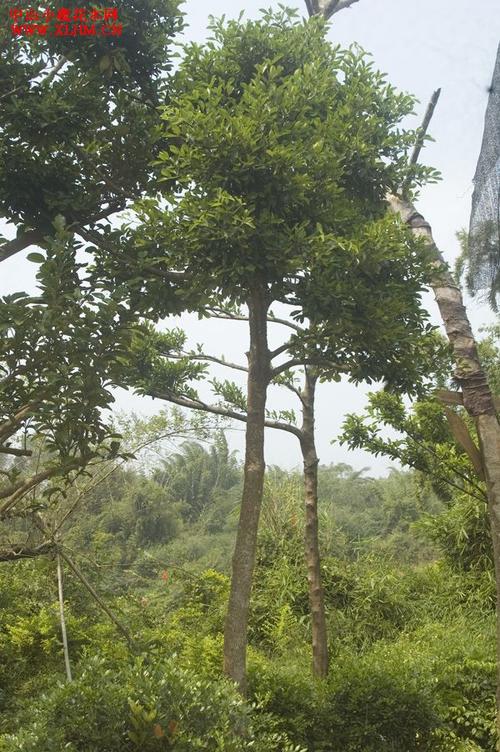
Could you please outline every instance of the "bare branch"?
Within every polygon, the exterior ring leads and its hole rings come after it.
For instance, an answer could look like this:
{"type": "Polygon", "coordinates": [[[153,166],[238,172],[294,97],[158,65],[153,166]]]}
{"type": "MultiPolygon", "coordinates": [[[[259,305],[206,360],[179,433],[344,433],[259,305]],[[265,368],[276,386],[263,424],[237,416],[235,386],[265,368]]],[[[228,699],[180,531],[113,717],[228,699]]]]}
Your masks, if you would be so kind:
{"type": "MultiPolygon", "coordinates": [[[[410,158],[409,165],[410,167],[417,164],[429,125],[442,90],[439,87],[432,95],[422,122],[422,124],[418,130],[417,140],[416,141],[410,158]]],[[[404,195],[410,181],[410,176],[408,176],[401,186],[401,191],[404,195]]]]}
{"type": "Polygon", "coordinates": [[[181,360],[187,358],[191,360],[206,362],[212,362],[236,370],[242,371],[248,373],[248,368],[244,366],[227,361],[222,356],[221,358],[200,353],[201,354],[187,353],[174,354],[167,352],[160,353],[165,357],[175,360],[181,360]]]}
{"type": "Polygon", "coordinates": [[[5,260],[32,245],[36,245],[43,241],[45,235],[39,230],[31,230],[24,233],[19,237],[7,242],[0,246],[0,262],[5,261],[5,260]]]}
{"type": "Polygon", "coordinates": [[[17,448],[15,447],[4,447],[0,446],[0,454],[4,454],[19,457],[31,457],[33,453],[31,450],[17,448]]]}
{"type": "Polygon", "coordinates": [[[68,61],[63,55],[53,67],[53,68],[49,70],[47,74],[38,84],[46,84],[50,82],[64,66],[68,61]]]}
{"type": "Polygon", "coordinates": [[[273,351],[270,352],[270,356],[271,360],[280,355],[288,351],[292,342],[288,341],[287,342],[277,348],[273,351]]]}
{"type": "Polygon", "coordinates": [[[67,563],[69,567],[84,586],[119,630],[124,636],[132,649],[135,645],[134,640],[129,632],[123,624],[109,608],[103,599],[99,595],[82,572],[72,560],[68,556],[64,551],[60,550],[59,552],[62,559],[67,563]]]}
{"type": "Polygon", "coordinates": [[[0,562],[15,561],[24,559],[35,558],[49,553],[55,549],[55,544],[51,541],[46,541],[35,547],[29,547],[22,544],[13,544],[10,549],[0,550],[0,562]]]}
{"type": "MultiPolygon", "coordinates": [[[[47,73],[38,83],[38,85],[49,83],[67,62],[66,58],[62,57],[47,73]]],[[[23,90],[36,80],[37,76],[19,85],[7,92],[0,96],[0,101],[13,95],[19,91],[23,90]]]]}
{"type": "Polygon", "coordinates": [[[447,390],[442,389],[438,389],[435,393],[438,399],[445,404],[452,405],[463,405],[463,394],[460,392],[454,392],[447,390]]]}
{"type": "MultiPolygon", "coordinates": [[[[189,409],[193,409],[218,415],[246,423],[248,419],[246,415],[224,407],[220,405],[211,405],[202,401],[176,395],[166,392],[162,392],[155,390],[147,393],[153,397],[167,401],[189,409]]],[[[300,439],[302,435],[301,430],[294,425],[275,420],[266,419],[265,424],[266,427],[285,431],[291,433],[300,439]]]]}
{"type": "MultiPolygon", "coordinates": [[[[248,316],[241,314],[233,314],[222,309],[213,309],[210,313],[211,318],[226,320],[249,321],[248,316]]],[[[268,323],[276,323],[290,328],[299,333],[305,331],[305,330],[298,325],[290,321],[275,316],[270,314],[267,319],[268,323]]]]}
{"type": "MultiPolygon", "coordinates": [[[[54,535],[56,535],[70,516],[73,514],[81,500],[83,498],[101,484],[124,464],[128,462],[128,458],[122,458],[107,471],[96,479],[95,478],[82,489],[77,489],[78,493],[76,498],[60,520],[56,525],[54,529],[54,535]]],[[[132,454],[138,453],[152,444],[178,435],[174,430],[146,440],[132,448],[132,454]]]]}

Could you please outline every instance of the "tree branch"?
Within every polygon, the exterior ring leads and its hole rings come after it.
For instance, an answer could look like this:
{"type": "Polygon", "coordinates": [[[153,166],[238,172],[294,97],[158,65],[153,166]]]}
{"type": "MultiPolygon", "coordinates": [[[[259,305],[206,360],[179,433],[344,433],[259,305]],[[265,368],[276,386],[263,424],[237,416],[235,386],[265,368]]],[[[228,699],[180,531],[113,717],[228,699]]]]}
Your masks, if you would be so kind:
{"type": "Polygon", "coordinates": [[[214,356],[203,354],[186,353],[174,354],[167,352],[161,352],[160,354],[167,358],[170,358],[174,360],[181,360],[187,358],[191,360],[212,362],[236,370],[242,371],[248,373],[248,368],[244,366],[227,361],[222,358],[218,358],[214,356]]]}
{"type": "MultiPolygon", "coordinates": [[[[409,162],[409,167],[417,164],[429,125],[442,90],[439,88],[433,92],[421,125],[417,132],[418,134],[409,162]]],[[[411,179],[409,174],[401,186],[401,193],[404,195],[411,179]]]]}
{"type": "MultiPolygon", "coordinates": [[[[233,314],[222,309],[217,309],[215,308],[210,311],[210,317],[215,319],[244,321],[248,322],[248,316],[241,314],[233,314]]],[[[305,331],[305,330],[298,325],[290,321],[271,315],[269,315],[267,319],[268,323],[276,323],[290,328],[299,333],[305,331]]]]}
{"type": "MultiPolygon", "coordinates": [[[[305,405],[305,401],[302,393],[300,389],[301,388],[296,387],[292,384],[287,382],[283,382],[276,385],[281,386],[282,386],[286,388],[290,391],[297,396],[303,406],[305,405]]],[[[273,382],[271,382],[272,386],[273,382]]]]}
{"type": "Polygon", "coordinates": [[[46,541],[35,547],[29,547],[22,544],[13,544],[10,549],[2,550],[0,552],[0,562],[15,561],[24,559],[35,558],[49,553],[55,549],[55,545],[53,541],[46,541]]]}
{"type": "MultiPolygon", "coordinates": [[[[88,230],[78,226],[75,230],[82,238],[106,251],[112,256],[119,257],[119,250],[102,237],[100,233],[88,230]]],[[[183,272],[169,271],[163,271],[152,266],[146,266],[141,269],[153,276],[165,281],[174,282],[181,282],[185,280],[186,276],[183,272]]]]}
{"type": "Polygon", "coordinates": [[[272,361],[275,357],[276,357],[288,351],[291,345],[290,341],[288,341],[271,352],[270,353],[270,357],[272,361]]]}
{"type": "Polygon", "coordinates": [[[64,66],[68,61],[63,55],[58,61],[53,67],[53,68],[48,71],[46,76],[38,84],[46,84],[50,82],[64,66]]]}
{"type": "Polygon", "coordinates": [[[22,251],[32,245],[36,245],[43,241],[45,235],[39,230],[31,230],[24,233],[19,237],[7,242],[0,246],[0,262],[4,261],[8,258],[22,251]]]}
{"type": "Polygon", "coordinates": [[[57,465],[47,469],[45,471],[38,473],[25,481],[20,481],[0,491],[0,499],[7,499],[0,508],[0,520],[4,517],[5,513],[9,510],[31,490],[44,481],[56,476],[68,473],[86,464],[91,458],[80,458],[65,465],[57,465]]]}
{"type": "MultiPolygon", "coordinates": [[[[48,71],[46,76],[39,81],[39,85],[49,83],[55,76],[64,65],[67,61],[68,62],[66,58],[62,57],[53,67],[53,68],[48,71]]],[[[4,94],[0,96],[0,101],[24,89],[36,80],[37,76],[17,86],[4,94]]]]}
{"type": "MultiPolygon", "coordinates": [[[[230,409],[217,405],[211,405],[202,401],[176,395],[166,392],[161,392],[156,390],[152,390],[147,393],[152,397],[158,398],[189,409],[193,409],[218,415],[246,423],[247,421],[247,416],[230,409]]],[[[284,431],[291,433],[300,439],[302,435],[300,429],[293,425],[270,419],[266,419],[265,424],[266,427],[284,431]]]]}
{"type": "Polygon", "coordinates": [[[19,409],[14,415],[10,417],[0,425],[0,443],[3,444],[18,430],[23,420],[30,415],[33,410],[41,401],[37,400],[28,403],[19,409]]]}
{"type": "Polygon", "coordinates": [[[336,13],[351,6],[359,0],[328,0],[325,2],[322,0],[313,0],[313,2],[306,1],[306,5],[310,16],[313,15],[322,15],[327,20],[336,13]]]}
{"type": "Polygon", "coordinates": [[[275,377],[292,368],[300,366],[314,366],[325,369],[336,370],[339,372],[347,372],[347,369],[343,368],[332,363],[330,363],[320,360],[292,358],[288,361],[274,368],[271,373],[272,377],[275,377]]]}
{"type": "Polygon", "coordinates": [[[14,447],[4,447],[0,446],[0,454],[4,454],[19,457],[31,457],[33,453],[31,450],[21,449],[14,447]]]}
{"type": "MultiPolygon", "coordinates": [[[[47,236],[47,233],[39,229],[35,229],[27,231],[17,238],[9,241],[0,246],[0,262],[1,262],[33,245],[38,245],[42,243],[47,236]]],[[[110,203],[108,208],[88,218],[82,218],[75,221],[69,217],[70,223],[67,228],[80,234],[80,228],[85,225],[91,225],[96,223],[125,208],[125,204],[121,201],[119,204],[115,203],[110,203]]]]}
{"type": "MultiPolygon", "coordinates": [[[[0,499],[16,496],[16,500],[22,496],[34,486],[53,476],[60,468],[58,467],[53,467],[35,475],[25,481],[19,481],[3,489],[0,489],[0,499]]],[[[0,517],[11,505],[11,498],[0,509],[0,517]]]]}
{"type": "Polygon", "coordinates": [[[135,648],[135,643],[131,635],[122,622],[118,619],[99,595],[82,572],[72,560],[67,555],[64,551],[59,550],[60,556],[66,562],[69,567],[84,586],[119,630],[125,637],[131,648],[135,648]]]}

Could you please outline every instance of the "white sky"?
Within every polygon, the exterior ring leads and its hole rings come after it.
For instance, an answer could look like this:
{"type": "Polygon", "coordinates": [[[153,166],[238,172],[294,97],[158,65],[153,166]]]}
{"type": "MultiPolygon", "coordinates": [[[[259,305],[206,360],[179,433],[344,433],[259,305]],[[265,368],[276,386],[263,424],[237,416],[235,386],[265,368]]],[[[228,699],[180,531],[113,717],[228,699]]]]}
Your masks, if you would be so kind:
{"type": "MultiPolygon", "coordinates": [[[[329,36],[332,42],[347,45],[355,41],[372,54],[378,68],[386,72],[391,83],[416,95],[421,103],[415,125],[419,123],[432,91],[441,86],[442,92],[430,129],[435,142],[427,147],[421,158],[442,172],[442,183],[425,188],[417,206],[431,223],[436,241],[450,263],[459,252],[455,232],[468,224],[472,190],[472,181],[480,148],[487,97],[500,35],[500,0],[362,0],[357,4],[333,17],[329,36]]],[[[366,390],[342,383],[319,386],[317,416],[318,452],[323,463],[346,461],[358,468],[368,466],[374,474],[385,473],[388,461],[360,452],[348,452],[345,448],[330,445],[346,413],[360,411],[365,403],[366,390]]],[[[181,322],[193,343],[202,341],[205,351],[244,363],[244,353],[247,347],[245,326],[234,322],[199,322],[191,317],[184,317],[181,322]]],[[[278,7],[279,3],[262,0],[248,0],[241,4],[226,0],[213,0],[208,4],[199,0],[186,0],[187,25],[186,38],[200,42],[205,38],[208,15],[236,17],[244,6],[246,17],[257,17],[261,7],[278,7]]],[[[0,295],[26,288],[32,284],[35,268],[25,257],[25,253],[0,264],[0,295]]],[[[266,440],[266,458],[268,463],[291,467],[299,465],[300,454],[297,440],[292,436],[268,430],[266,440]]],[[[160,403],[121,393],[117,395],[118,407],[153,415],[160,403]]],[[[475,328],[492,321],[492,315],[485,306],[468,300],[468,311],[475,328]]],[[[272,389],[270,396],[270,407],[296,406],[280,390],[272,389]]],[[[232,448],[243,449],[243,435],[241,429],[233,434],[232,448]]],[[[437,324],[438,318],[430,295],[426,302],[437,324]]]]}

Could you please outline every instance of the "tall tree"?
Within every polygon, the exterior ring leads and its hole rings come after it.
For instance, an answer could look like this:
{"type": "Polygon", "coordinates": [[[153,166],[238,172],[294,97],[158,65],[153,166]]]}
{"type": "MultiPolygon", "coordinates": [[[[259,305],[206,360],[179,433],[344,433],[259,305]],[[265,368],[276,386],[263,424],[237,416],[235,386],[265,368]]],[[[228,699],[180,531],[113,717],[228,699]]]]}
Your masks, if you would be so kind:
{"type": "MultiPolygon", "coordinates": [[[[476,425],[482,469],[486,481],[495,568],[497,595],[497,717],[498,748],[500,751],[500,425],[492,393],[480,360],[476,343],[463,301],[462,294],[433,238],[431,226],[417,210],[408,196],[408,191],[400,188],[396,191],[387,192],[387,202],[390,212],[399,217],[406,223],[416,237],[426,245],[434,260],[434,272],[430,285],[434,292],[447,337],[451,346],[455,363],[454,379],[461,391],[461,401],[476,425]]],[[[416,142],[412,157],[412,166],[417,164],[424,137],[435,103],[435,96],[416,142]]],[[[308,10],[311,15],[331,14],[331,4],[325,8],[308,1],[308,10]]],[[[346,5],[341,2],[334,5],[333,13],[346,5]]],[[[405,188],[406,180],[402,184],[405,188]]]]}
{"type": "MultiPolygon", "coordinates": [[[[385,216],[384,195],[400,183],[405,173],[406,150],[416,137],[399,129],[399,121],[413,108],[412,98],[395,92],[359,50],[336,50],[326,41],[324,21],[300,22],[284,9],[276,15],[266,12],[258,22],[212,23],[213,40],[205,46],[188,45],[172,89],[172,103],[162,112],[171,150],[160,155],[163,180],[163,200],[149,199],[138,204],[142,222],[139,229],[122,228],[109,236],[123,247],[120,257],[102,253],[100,273],[107,272],[113,284],[130,283],[132,307],[154,318],[165,314],[169,288],[161,271],[167,267],[170,280],[181,274],[184,286],[178,290],[178,300],[202,312],[215,305],[246,305],[249,328],[246,443],[244,484],[225,631],[225,670],[244,689],[248,611],[264,476],[263,446],[267,388],[273,375],[266,320],[272,302],[291,305],[297,319],[308,318],[313,324],[311,336],[290,344],[291,361],[314,365],[316,354],[335,353],[335,363],[348,358],[353,331],[363,331],[367,344],[373,334],[366,325],[373,327],[409,318],[418,323],[421,311],[412,292],[420,290],[424,258],[399,223],[385,216]],[[399,299],[400,310],[385,311],[374,296],[374,279],[391,279],[392,272],[407,294],[399,299]],[[335,335],[341,309],[353,312],[352,327],[341,342],[335,335]],[[350,273],[358,272],[354,288],[350,273]],[[323,315],[334,308],[336,316],[323,315]]],[[[417,168],[416,180],[426,178],[426,170],[417,168]]]]}
{"type": "Polygon", "coordinates": [[[103,419],[102,410],[111,404],[110,386],[127,333],[124,328],[125,310],[112,293],[91,285],[75,255],[97,227],[108,227],[111,216],[144,193],[155,175],[150,158],[159,152],[157,104],[167,100],[172,38],[183,24],[176,0],[133,0],[119,9],[121,34],[65,38],[53,33],[56,18],[48,22],[47,34],[18,36],[11,33],[9,11],[28,12],[4,6],[0,12],[0,216],[15,227],[16,237],[0,242],[0,263],[33,243],[43,248],[46,256],[36,253],[31,258],[39,264],[40,294],[35,298],[17,292],[0,301],[2,332],[0,355],[2,378],[0,385],[1,453],[18,459],[4,471],[5,482],[0,491],[0,515],[11,510],[37,485],[62,476],[70,479],[101,451],[111,430],[103,419]],[[26,461],[31,451],[19,444],[19,435],[39,433],[38,449],[44,454],[38,464],[26,461]]]}
{"type": "Polygon", "coordinates": [[[164,102],[167,96],[173,37],[183,24],[176,0],[131,0],[119,7],[120,23],[123,28],[121,36],[61,37],[53,33],[54,18],[46,35],[16,36],[11,33],[8,4],[0,9],[0,215],[15,226],[17,236],[0,244],[0,262],[32,244],[44,246],[45,237],[54,235],[53,221],[58,214],[64,216],[68,225],[85,236],[102,220],[123,209],[149,187],[154,171],[151,166],[152,157],[162,148],[157,139],[157,105],[164,102]]]}
{"type": "MultiPolygon", "coordinates": [[[[303,463],[305,514],[305,556],[307,567],[312,630],[313,672],[322,678],[328,673],[328,649],[318,533],[318,460],[315,437],[315,397],[318,380],[339,380],[343,373],[353,381],[380,379],[407,392],[417,390],[424,374],[430,373],[438,353],[434,333],[427,330],[415,295],[401,308],[401,293],[409,294],[406,287],[411,277],[415,283],[418,278],[417,266],[408,276],[409,258],[405,253],[399,261],[394,256],[390,276],[370,277],[370,291],[365,287],[365,269],[361,270],[361,280],[354,269],[350,274],[352,301],[360,301],[373,293],[380,311],[372,311],[379,321],[372,327],[369,341],[364,327],[358,327],[351,317],[338,313],[338,318],[328,324],[335,329],[335,357],[330,345],[322,355],[320,334],[304,325],[300,326],[291,319],[268,316],[268,325],[276,325],[287,334],[282,344],[271,353],[271,384],[285,387],[299,398],[302,420],[298,427],[293,411],[266,409],[265,426],[294,434],[299,440],[303,463]],[[313,342],[317,346],[313,361],[308,365],[308,349],[313,342]],[[298,386],[295,371],[301,365],[303,385],[298,386]]],[[[145,327],[133,345],[131,368],[126,382],[143,393],[187,408],[247,422],[248,418],[246,398],[240,387],[234,382],[214,378],[209,382],[218,401],[211,404],[200,398],[190,383],[206,376],[205,366],[215,364],[248,374],[248,367],[203,352],[200,346],[194,351],[185,351],[185,336],[179,329],[160,333],[145,327]]],[[[217,309],[207,312],[212,318],[248,322],[248,317],[236,309],[217,309]]],[[[329,330],[324,321],[318,331],[329,330]]]]}

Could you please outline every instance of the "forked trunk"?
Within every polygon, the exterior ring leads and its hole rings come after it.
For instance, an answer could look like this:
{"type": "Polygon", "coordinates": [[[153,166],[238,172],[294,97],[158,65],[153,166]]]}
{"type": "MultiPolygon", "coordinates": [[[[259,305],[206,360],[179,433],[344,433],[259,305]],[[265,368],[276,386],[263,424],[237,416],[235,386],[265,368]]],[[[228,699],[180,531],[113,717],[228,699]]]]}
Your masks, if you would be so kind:
{"type": "Polygon", "coordinates": [[[301,446],[303,458],[304,472],[305,502],[305,548],[311,617],[312,637],[313,671],[315,676],[323,678],[327,676],[328,670],[328,649],[324,597],[321,578],[321,568],[318,533],[318,458],[316,452],[314,430],[314,409],[315,389],[317,377],[310,369],[305,368],[305,386],[301,393],[303,407],[302,412],[303,416],[301,446]]]}
{"type": "Polygon", "coordinates": [[[244,483],[237,534],[232,563],[232,573],[229,600],[224,633],[224,671],[238,686],[243,694],[246,689],[246,655],[249,607],[257,543],[258,526],[263,494],[265,465],[264,460],[264,435],[266,396],[271,373],[267,336],[267,325],[268,297],[264,284],[253,287],[248,301],[250,342],[248,358],[246,445],[244,472],[244,483]]]}
{"type": "Polygon", "coordinates": [[[431,227],[409,202],[395,196],[388,196],[388,202],[392,212],[399,214],[416,236],[424,238],[434,254],[436,274],[431,283],[447,335],[453,350],[455,365],[454,377],[461,387],[464,406],[475,423],[479,439],[482,464],[487,487],[489,519],[493,546],[497,602],[496,610],[497,636],[497,731],[498,737],[497,748],[500,752],[500,429],[493,397],[479,359],[476,344],[465,309],[460,289],[455,283],[441,254],[434,243],[431,227]]]}

